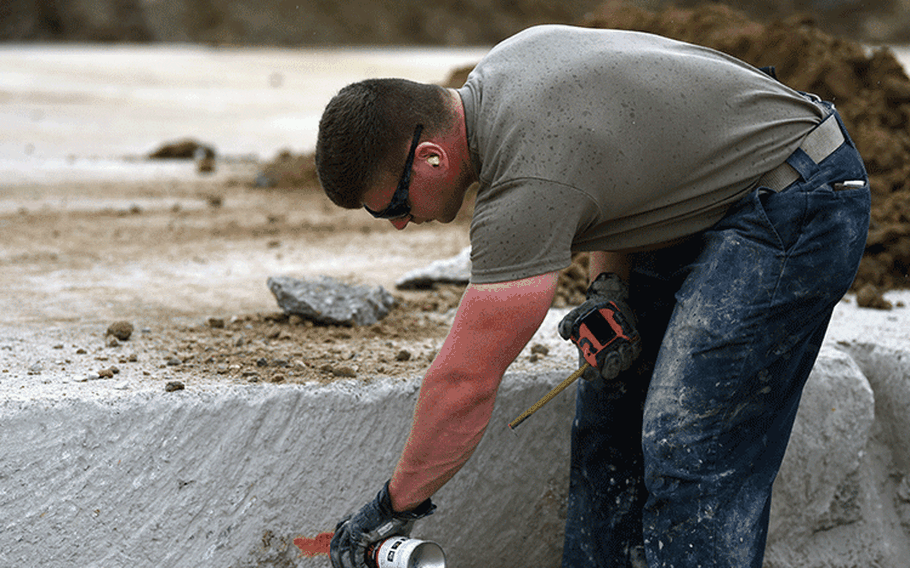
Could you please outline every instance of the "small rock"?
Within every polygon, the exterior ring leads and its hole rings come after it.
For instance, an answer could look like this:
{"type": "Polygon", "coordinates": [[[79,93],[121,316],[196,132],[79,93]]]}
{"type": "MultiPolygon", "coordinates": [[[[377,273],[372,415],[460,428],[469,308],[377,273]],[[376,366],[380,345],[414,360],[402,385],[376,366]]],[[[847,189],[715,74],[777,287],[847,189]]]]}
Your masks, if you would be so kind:
{"type": "Polygon", "coordinates": [[[323,275],[317,280],[312,281],[300,280],[288,277],[270,277],[266,283],[286,315],[295,315],[321,323],[332,325],[372,325],[386,316],[395,304],[395,299],[381,285],[374,288],[349,285],[323,275]]]}
{"type": "Polygon", "coordinates": [[[207,323],[210,328],[221,329],[225,327],[225,321],[221,318],[211,317],[207,319],[207,323]]]}
{"type": "Polygon", "coordinates": [[[396,282],[396,289],[422,289],[431,288],[435,283],[464,285],[468,283],[470,279],[472,266],[471,259],[471,247],[466,247],[457,255],[448,259],[434,261],[425,267],[408,272],[396,282]]]}
{"type": "Polygon", "coordinates": [[[357,376],[356,371],[352,367],[346,366],[338,367],[332,369],[332,374],[339,377],[347,377],[352,378],[357,376]]]}
{"type": "Polygon", "coordinates": [[[107,330],[107,335],[111,335],[121,341],[125,341],[129,339],[133,331],[133,326],[130,322],[124,321],[119,321],[111,324],[107,330]]]}
{"type": "MultiPolygon", "coordinates": [[[[215,168],[215,158],[203,157],[201,159],[197,159],[196,164],[198,173],[210,173],[214,172],[215,168]]],[[[220,206],[220,202],[219,204],[215,206],[220,206]]]]}
{"type": "Polygon", "coordinates": [[[267,367],[269,363],[267,359],[265,358],[259,358],[256,362],[257,367],[267,367]]]}
{"type": "Polygon", "coordinates": [[[531,353],[543,356],[549,355],[549,348],[543,345],[539,344],[534,344],[531,348],[531,353]]]}
{"type": "Polygon", "coordinates": [[[183,361],[175,356],[170,356],[166,361],[167,365],[170,366],[177,366],[182,365],[183,361]]]}
{"type": "Polygon", "coordinates": [[[200,159],[209,158],[214,159],[216,155],[214,149],[210,146],[201,143],[192,139],[186,139],[177,141],[166,143],[161,146],[156,150],[147,156],[151,159],[200,159]]]}
{"type": "Polygon", "coordinates": [[[902,501],[906,502],[910,502],[910,476],[904,476],[897,490],[898,496],[902,501]]]}
{"type": "Polygon", "coordinates": [[[395,358],[397,362],[398,361],[402,362],[407,361],[411,359],[411,354],[409,351],[402,349],[403,350],[399,351],[395,358]]]}
{"type": "Polygon", "coordinates": [[[185,386],[181,381],[169,381],[165,386],[165,392],[172,392],[186,389],[185,386]]]}
{"type": "Polygon", "coordinates": [[[866,284],[856,293],[857,305],[860,307],[887,310],[893,309],[893,305],[883,297],[883,292],[872,284],[866,284]]]}
{"type": "Polygon", "coordinates": [[[105,369],[98,371],[98,373],[97,374],[99,378],[113,378],[114,374],[115,374],[112,369],[105,369]]]}

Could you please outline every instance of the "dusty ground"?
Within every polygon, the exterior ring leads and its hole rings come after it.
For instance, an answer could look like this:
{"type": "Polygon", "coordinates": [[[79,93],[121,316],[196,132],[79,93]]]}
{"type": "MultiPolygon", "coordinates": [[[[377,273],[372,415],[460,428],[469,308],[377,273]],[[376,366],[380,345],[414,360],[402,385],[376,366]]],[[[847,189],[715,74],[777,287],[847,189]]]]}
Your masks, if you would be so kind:
{"type": "Polygon", "coordinates": [[[198,175],[185,182],[109,183],[13,188],[0,199],[0,228],[3,234],[0,283],[5,324],[29,329],[78,328],[84,332],[73,344],[60,343],[54,364],[42,359],[35,370],[51,365],[84,369],[86,357],[97,362],[88,365],[97,371],[127,371],[131,365],[157,360],[169,376],[191,375],[216,376],[231,380],[283,382],[327,379],[340,376],[417,374],[429,364],[463,290],[449,285],[436,290],[398,292],[393,281],[414,267],[457,252],[466,242],[466,222],[397,234],[390,225],[332,206],[319,190],[260,190],[251,187],[257,168],[252,164],[234,165],[235,173],[212,181],[198,175]],[[305,278],[325,273],[353,282],[383,285],[397,296],[398,305],[383,322],[364,328],[323,327],[281,314],[264,282],[269,275],[284,274],[305,278]],[[128,340],[120,341],[104,332],[115,321],[129,321],[135,329],[128,340]]]}

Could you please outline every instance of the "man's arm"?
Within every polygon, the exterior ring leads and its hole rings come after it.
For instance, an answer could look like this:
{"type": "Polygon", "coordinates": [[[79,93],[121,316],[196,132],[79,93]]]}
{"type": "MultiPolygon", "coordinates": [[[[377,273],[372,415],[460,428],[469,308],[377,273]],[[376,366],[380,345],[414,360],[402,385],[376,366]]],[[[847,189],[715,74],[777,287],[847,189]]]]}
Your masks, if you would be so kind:
{"type": "Polygon", "coordinates": [[[489,422],[499,385],[506,369],[514,360],[542,323],[555,295],[558,272],[516,281],[468,286],[458,310],[450,332],[423,380],[409,437],[388,488],[395,511],[409,510],[430,497],[460,470],[474,452],[489,422]]]}
{"type": "Polygon", "coordinates": [[[628,282],[631,265],[629,258],[624,254],[620,253],[601,251],[597,251],[589,253],[589,263],[588,274],[589,282],[593,281],[597,276],[603,272],[611,272],[617,274],[623,281],[628,282]]]}

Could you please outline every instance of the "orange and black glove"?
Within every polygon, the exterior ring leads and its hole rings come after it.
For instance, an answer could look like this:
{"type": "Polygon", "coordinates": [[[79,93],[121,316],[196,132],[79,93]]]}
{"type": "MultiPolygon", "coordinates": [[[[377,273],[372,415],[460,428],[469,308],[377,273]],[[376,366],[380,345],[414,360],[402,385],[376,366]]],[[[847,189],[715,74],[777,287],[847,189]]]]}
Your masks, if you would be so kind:
{"type": "Polygon", "coordinates": [[[602,380],[612,380],[621,372],[628,369],[641,352],[641,339],[636,327],[635,317],[627,302],[629,294],[628,287],[616,274],[604,272],[598,275],[588,288],[585,302],[572,310],[562,319],[558,326],[560,336],[575,343],[579,351],[579,365],[589,362],[593,368],[583,373],[583,378],[602,386],[602,380]]]}

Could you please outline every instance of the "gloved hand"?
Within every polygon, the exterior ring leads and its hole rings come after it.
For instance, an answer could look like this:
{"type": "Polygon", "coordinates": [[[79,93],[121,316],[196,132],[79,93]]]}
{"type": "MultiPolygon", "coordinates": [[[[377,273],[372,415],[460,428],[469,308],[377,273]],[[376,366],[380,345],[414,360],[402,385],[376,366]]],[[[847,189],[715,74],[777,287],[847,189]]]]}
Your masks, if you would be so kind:
{"type": "Polygon", "coordinates": [[[587,362],[593,366],[581,376],[598,386],[603,386],[603,380],[613,380],[620,372],[629,368],[641,352],[641,339],[636,327],[635,317],[627,302],[629,293],[627,285],[615,274],[604,272],[597,276],[587,290],[585,302],[568,313],[558,325],[558,332],[562,337],[575,343],[579,350],[579,366],[587,362]]]}
{"type": "Polygon", "coordinates": [[[412,511],[399,513],[393,510],[389,492],[389,483],[387,481],[374,500],[362,507],[359,512],[347,516],[338,523],[330,547],[330,557],[333,568],[367,568],[366,555],[369,546],[392,536],[409,536],[415,521],[431,514],[437,507],[428,499],[412,511]]]}

